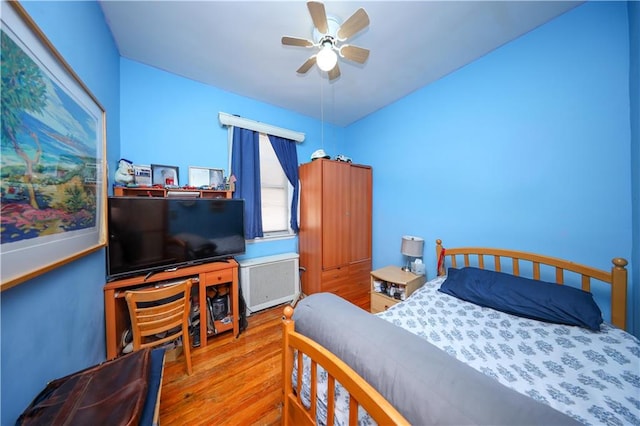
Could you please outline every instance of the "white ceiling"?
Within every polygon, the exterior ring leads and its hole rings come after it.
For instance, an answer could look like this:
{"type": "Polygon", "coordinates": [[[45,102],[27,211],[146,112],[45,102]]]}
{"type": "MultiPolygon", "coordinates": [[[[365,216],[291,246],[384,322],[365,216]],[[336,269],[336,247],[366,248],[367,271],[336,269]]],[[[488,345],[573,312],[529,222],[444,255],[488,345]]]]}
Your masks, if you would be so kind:
{"type": "Polygon", "coordinates": [[[348,43],[372,50],[368,60],[362,65],[340,59],[341,76],[332,82],[315,67],[302,76],[295,72],[315,51],[311,48],[283,46],[280,39],[284,35],[312,39],[312,21],[305,1],[132,1],[100,0],[101,5],[121,55],[126,58],[234,93],[342,126],[346,126],[463,66],[582,3],[574,1],[338,1],[325,1],[326,13],[344,21],[360,7],[364,7],[370,17],[370,26],[350,39],[348,43]]]}

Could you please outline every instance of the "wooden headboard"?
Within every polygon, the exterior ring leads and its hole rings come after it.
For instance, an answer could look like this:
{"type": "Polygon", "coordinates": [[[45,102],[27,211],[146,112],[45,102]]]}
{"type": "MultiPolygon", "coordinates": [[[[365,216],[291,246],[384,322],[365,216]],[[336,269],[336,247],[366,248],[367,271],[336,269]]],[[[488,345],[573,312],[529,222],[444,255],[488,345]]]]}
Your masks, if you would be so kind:
{"type": "Polygon", "coordinates": [[[445,249],[442,245],[442,240],[436,239],[436,256],[438,268],[438,276],[445,275],[447,266],[458,268],[458,260],[462,259],[461,266],[474,266],[485,270],[485,257],[493,258],[495,271],[500,272],[502,259],[510,261],[512,269],[511,274],[520,276],[520,268],[521,262],[530,262],[532,266],[532,276],[526,277],[538,280],[540,279],[540,269],[541,265],[555,268],[555,283],[564,285],[564,275],[565,271],[581,275],[581,288],[585,291],[591,291],[591,280],[594,279],[611,285],[611,323],[617,327],[626,330],[627,284],[627,260],[623,258],[616,258],[612,260],[613,265],[610,272],[561,259],[532,253],[503,249],[468,247],[445,249]]]}

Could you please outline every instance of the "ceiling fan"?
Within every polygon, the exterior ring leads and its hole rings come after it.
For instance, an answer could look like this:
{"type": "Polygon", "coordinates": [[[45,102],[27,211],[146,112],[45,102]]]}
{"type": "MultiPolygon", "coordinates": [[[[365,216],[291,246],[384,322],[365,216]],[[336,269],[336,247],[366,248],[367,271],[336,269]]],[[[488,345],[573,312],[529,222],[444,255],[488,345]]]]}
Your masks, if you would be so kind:
{"type": "Polygon", "coordinates": [[[348,39],[368,26],[370,22],[365,10],[360,8],[344,22],[340,24],[336,18],[326,15],[324,3],[316,1],[308,1],[307,5],[314,25],[313,37],[314,41],[295,37],[283,36],[281,41],[283,45],[313,48],[319,48],[319,52],[313,55],[296,71],[301,74],[305,74],[315,63],[323,71],[328,72],[329,80],[334,80],[340,76],[340,71],[337,61],[338,56],[361,64],[366,61],[370,53],[367,49],[343,43],[348,39]]]}

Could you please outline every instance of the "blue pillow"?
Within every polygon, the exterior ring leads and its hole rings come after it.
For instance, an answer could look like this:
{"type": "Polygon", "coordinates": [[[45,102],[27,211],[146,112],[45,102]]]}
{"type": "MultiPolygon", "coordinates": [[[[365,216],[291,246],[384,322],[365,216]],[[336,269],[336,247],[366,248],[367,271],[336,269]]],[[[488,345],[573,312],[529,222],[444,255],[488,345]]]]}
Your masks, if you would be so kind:
{"type": "Polygon", "coordinates": [[[573,287],[515,276],[509,274],[471,267],[466,267],[461,269],[449,268],[446,280],[441,286],[439,291],[476,304],[519,316],[548,322],[578,326],[597,331],[603,321],[601,312],[594,300],[592,294],[573,287]]]}

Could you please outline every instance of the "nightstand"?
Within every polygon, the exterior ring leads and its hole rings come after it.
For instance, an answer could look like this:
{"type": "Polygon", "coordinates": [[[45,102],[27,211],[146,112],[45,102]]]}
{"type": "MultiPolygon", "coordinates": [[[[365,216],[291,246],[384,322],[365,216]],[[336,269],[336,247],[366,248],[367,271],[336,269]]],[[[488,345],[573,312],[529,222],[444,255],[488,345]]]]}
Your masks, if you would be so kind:
{"type": "Polygon", "coordinates": [[[371,305],[370,309],[372,313],[380,312],[385,310],[402,300],[405,300],[408,296],[425,283],[426,279],[426,275],[417,275],[410,272],[404,271],[398,266],[387,266],[370,273],[371,287],[371,305]]]}

